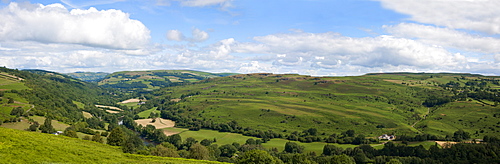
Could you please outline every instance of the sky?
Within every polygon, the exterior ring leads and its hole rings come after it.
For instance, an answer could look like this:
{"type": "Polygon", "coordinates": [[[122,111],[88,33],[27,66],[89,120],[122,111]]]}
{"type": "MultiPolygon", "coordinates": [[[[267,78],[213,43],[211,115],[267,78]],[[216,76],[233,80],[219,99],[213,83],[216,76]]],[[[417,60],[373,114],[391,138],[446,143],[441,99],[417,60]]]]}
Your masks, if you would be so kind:
{"type": "Polygon", "coordinates": [[[0,66],[19,69],[41,69],[64,73],[80,71],[99,72],[112,72],[130,70],[194,70],[217,73],[223,72],[242,73],[293,73],[317,76],[346,76],[385,72],[456,72],[489,75],[500,75],[500,1],[496,0],[223,0],[42,0],[22,1],[0,0],[0,66]]]}

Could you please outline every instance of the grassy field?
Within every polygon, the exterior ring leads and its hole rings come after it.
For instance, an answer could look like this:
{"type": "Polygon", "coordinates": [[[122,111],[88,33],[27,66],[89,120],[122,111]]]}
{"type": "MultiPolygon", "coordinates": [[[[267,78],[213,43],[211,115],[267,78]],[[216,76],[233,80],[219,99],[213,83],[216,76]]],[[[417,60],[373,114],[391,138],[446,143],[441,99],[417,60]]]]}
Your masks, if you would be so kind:
{"type": "Polygon", "coordinates": [[[4,128],[0,128],[0,163],[219,163],[217,162],[192,160],[186,159],[136,155],[122,153],[120,148],[94,142],[71,138],[63,136],[59,136],[48,134],[36,133],[17,130],[4,128]]]}
{"type": "Polygon", "coordinates": [[[160,111],[156,111],[157,108],[158,107],[154,107],[148,110],[144,111],[143,111],[137,114],[139,117],[144,118],[148,118],[150,116],[151,112],[155,111],[158,113],[160,113],[160,111]]]}

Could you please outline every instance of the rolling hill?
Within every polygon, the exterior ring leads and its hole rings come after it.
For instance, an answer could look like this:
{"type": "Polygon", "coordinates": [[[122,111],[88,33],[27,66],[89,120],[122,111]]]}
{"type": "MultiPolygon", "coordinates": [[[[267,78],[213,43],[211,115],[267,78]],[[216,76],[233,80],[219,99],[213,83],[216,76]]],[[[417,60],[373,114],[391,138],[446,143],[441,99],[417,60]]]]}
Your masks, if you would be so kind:
{"type": "Polygon", "coordinates": [[[411,135],[427,133],[444,137],[460,129],[464,130],[479,138],[485,135],[499,135],[498,122],[494,119],[500,116],[496,103],[498,99],[489,100],[490,104],[480,103],[488,101],[480,97],[472,97],[473,94],[485,92],[491,95],[498,93],[498,78],[467,74],[417,74],[411,73],[369,74],[364,76],[348,77],[314,77],[291,74],[262,74],[237,75],[226,77],[207,79],[194,84],[165,88],[154,93],[160,97],[167,97],[171,100],[160,100],[165,105],[159,104],[159,109],[163,109],[162,117],[177,120],[177,126],[195,129],[204,128],[241,133],[254,136],[277,134],[293,139],[292,135],[304,136],[305,131],[312,128],[316,129],[321,136],[326,137],[334,133],[341,133],[349,130],[353,130],[368,137],[374,137],[384,134],[406,134],[411,135]],[[454,86],[450,87],[450,82],[457,82],[454,86]],[[484,82],[481,87],[472,84],[480,84],[484,82]]]}
{"type": "Polygon", "coordinates": [[[101,72],[75,72],[73,73],[66,73],[66,75],[68,75],[74,78],[79,79],[86,82],[98,82],[100,81],[108,75],[109,75],[109,73],[101,72]]]}

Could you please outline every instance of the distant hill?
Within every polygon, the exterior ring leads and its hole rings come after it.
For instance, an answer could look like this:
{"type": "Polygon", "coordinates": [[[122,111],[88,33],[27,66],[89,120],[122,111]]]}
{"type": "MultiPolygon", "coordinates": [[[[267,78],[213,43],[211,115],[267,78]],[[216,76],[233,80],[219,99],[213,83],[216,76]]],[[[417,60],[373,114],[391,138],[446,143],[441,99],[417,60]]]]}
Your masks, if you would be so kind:
{"type": "Polygon", "coordinates": [[[195,82],[209,78],[222,77],[233,75],[236,73],[211,73],[198,71],[184,70],[153,70],[151,71],[130,71],[116,72],[108,75],[98,83],[100,86],[108,88],[117,88],[127,90],[140,90],[144,89],[149,90],[158,89],[164,87],[174,86],[188,83],[195,82]]]}
{"type": "Polygon", "coordinates": [[[90,82],[98,82],[100,81],[108,75],[111,73],[99,72],[76,72],[74,73],[66,73],[66,75],[68,75],[74,78],[79,79],[83,81],[90,82]]]}
{"type": "Polygon", "coordinates": [[[0,163],[173,163],[177,164],[192,163],[218,163],[220,162],[203,161],[190,159],[174,158],[151,156],[147,156],[122,153],[121,147],[115,147],[95,142],[72,138],[60,135],[59,136],[51,134],[37,133],[11,129],[8,129],[0,127],[0,154],[1,158],[0,163]]]}

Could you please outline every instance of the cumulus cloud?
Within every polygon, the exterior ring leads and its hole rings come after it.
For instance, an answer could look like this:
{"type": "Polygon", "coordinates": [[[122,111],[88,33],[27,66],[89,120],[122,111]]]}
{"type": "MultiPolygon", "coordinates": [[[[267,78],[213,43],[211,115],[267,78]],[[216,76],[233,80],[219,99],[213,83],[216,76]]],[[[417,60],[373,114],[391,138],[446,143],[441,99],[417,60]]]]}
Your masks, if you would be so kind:
{"type": "Polygon", "coordinates": [[[123,49],[127,50],[143,48],[149,44],[150,32],[140,21],[130,19],[129,14],[123,12],[119,10],[109,9],[111,10],[98,10],[94,8],[90,8],[86,10],[78,9],[67,10],[63,5],[59,4],[44,5],[40,4],[18,3],[12,2],[7,7],[0,9],[0,41],[33,41],[43,43],[55,43],[74,44],[112,49],[123,49]]]}
{"type": "Polygon", "coordinates": [[[486,37],[478,35],[473,35],[463,32],[447,28],[441,28],[433,26],[422,25],[410,23],[403,23],[393,26],[385,26],[386,30],[393,35],[400,37],[409,38],[414,38],[426,43],[434,45],[439,45],[444,47],[458,49],[468,51],[491,54],[500,53],[500,39],[492,37],[486,37]]]}
{"type": "Polygon", "coordinates": [[[208,39],[209,38],[209,34],[206,32],[196,28],[193,28],[192,32],[192,37],[185,37],[180,30],[171,30],[167,31],[166,37],[168,40],[177,41],[181,41],[198,42],[202,42],[208,39]]]}
{"type": "Polygon", "coordinates": [[[454,29],[464,29],[478,31],[493,34],[500,34],[500,10],[498,10],[498,6],[500,6],[500,1],[496,0],[433,0],[379,0],[385,8],[391,9],[397,12],[410,15],[410,19],[418,22],[443,26],[454,29]]]}

